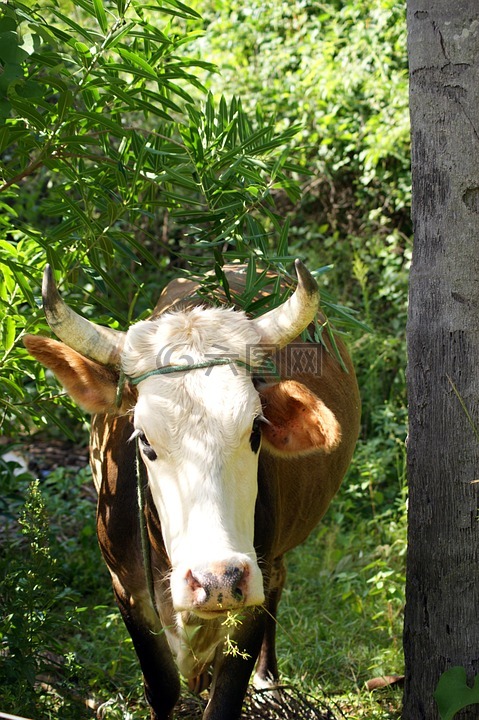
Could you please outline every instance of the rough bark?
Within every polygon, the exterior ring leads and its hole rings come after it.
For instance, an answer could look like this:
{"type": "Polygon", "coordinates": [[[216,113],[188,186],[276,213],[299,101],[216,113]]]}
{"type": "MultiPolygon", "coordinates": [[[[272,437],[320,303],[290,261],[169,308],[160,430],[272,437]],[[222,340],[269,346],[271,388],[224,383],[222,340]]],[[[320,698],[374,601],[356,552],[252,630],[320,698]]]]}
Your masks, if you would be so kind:
{"type": "MultiPolygon", "coordinates": [[[[409,532],[404,643],[406,667],[406,677],[403,720],[434,720],[439,717],[433,695],[441,672],[454,665],[465,666],[469,679],[479,672],[479,533],[478,514],[479,470],[479,0],[408,0],[408,15],[412,149],[414,247],[410,286],[410,305],[408,325],[408,384],[410,415],[408,466],[410,491],[409,532]]],[[[456,716],[465,719],[479,718],[479,706],[475,705],[456,716]]]]}

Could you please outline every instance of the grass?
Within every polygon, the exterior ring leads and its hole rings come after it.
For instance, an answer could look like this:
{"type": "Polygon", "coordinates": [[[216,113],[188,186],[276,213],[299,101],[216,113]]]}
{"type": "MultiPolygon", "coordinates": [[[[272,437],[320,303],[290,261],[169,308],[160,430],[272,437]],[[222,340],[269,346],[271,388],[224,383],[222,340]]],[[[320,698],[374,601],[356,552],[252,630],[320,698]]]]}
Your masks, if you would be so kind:
{"type": "Polygon", "coordinates": [[[281,673],[314,694],[320,691],[337,702],[349,718],[379,717],[386,718],[399,718],[400,695],[394,689],[369,694],[364,683],[373,677],[402,673],[402,623],[405,534],[404,512],[388,523],[358,519],[355,523],[343,520],[339,525],[336,519],[342,504],[340,497],[337,503],[338,512],[333,510],[316,534],[311,536],[305,545],[294,550],[288,557],[288,579],[280,608],[279,656],[281,673]]]}
{"type": "MultiPolygon", "coordinates": [[[[0,557],[0,642],[0,710],[41,719],[81,720],[96,717],[92,707],[101,703],[103,719],[138,720],[146,715],[139,669],[132,644],[113,601],[108,573],[101,559],[95,536],[95,513],[89,469],[77,473],[66,469],[56,470],[36,486],[27,475],[14,478],[9,467],[0,476],[4,535],[0,557]],[[15,519],[21,517],[20,533],[15,519]]],[[[305,692],[335,701],[349,719],[392,720],[400,717],[401,691],[391,688],[368,693],[363,683],[372,677],[403,672],[401,643],[405,544],[405,502],[397,472],[401,465],[401,443],[385,444],[382,458],[370,441],[360,445],[351,471],[326,518],[305,544],[288,555],[288,579],[279,610],[278,651],[282,679],[305,692]]]]}

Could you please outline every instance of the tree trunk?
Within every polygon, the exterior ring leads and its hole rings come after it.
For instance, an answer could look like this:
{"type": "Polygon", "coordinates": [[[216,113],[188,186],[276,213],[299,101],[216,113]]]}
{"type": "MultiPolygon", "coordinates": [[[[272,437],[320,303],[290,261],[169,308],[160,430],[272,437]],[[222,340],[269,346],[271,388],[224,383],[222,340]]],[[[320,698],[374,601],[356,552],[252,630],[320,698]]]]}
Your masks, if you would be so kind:
{"type": "MultiPolygon", "coordinates": [[[[434,720],[439,717],[433,694],[441,674],[452,665],[464,666],[470,680],[479,670],[479,535],[478,512],[479,470],[479,0],[408,0],[408,15],[412,143],[414,249],[410,285],[410,304],[408,324],[408,382],[410,417],[408,464],[410,493],[408,551],[404,643],[406,667],[406,679],[403,720],[434,720]]],[[[479,718],[478,705],[465,709],[456,717],[470,720],[479,718]]]]}

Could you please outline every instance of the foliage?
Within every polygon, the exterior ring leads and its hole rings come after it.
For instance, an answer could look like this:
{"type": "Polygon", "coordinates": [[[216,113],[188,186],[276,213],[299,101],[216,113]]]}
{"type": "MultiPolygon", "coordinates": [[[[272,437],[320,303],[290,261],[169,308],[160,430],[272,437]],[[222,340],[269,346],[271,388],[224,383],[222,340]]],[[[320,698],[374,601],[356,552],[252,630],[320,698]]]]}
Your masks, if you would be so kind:
{"type": "Polygon", "coordinates": [[[441,720],[452,720],[460,710],[474,704],[479,704],[479,676],[475,676],[472,688],[467,684],[466,675],[466,670],[462,667],[456,666],[450,668],[441,675],[434,695],[437,703],[441,720]]]}
{"type": "Polygon", "coordinates": [[[196,0],[194,7],[201,10],[207,32],[194,42],[199,57],[207,57],[221,68],[220,74],[204,73],[203,80],[215,97],[227,91],[241,95],[245,107],[254,107],[259,97],[266,111],[276,116],[279,126],[302,125],[292,142],[292,150],[312,174],[308,179],[300,178],[302,192],[299,203],[292,203],[279,191],[274,198],[277,206],[290,220],[289,243],[291,252],[305,254],[313,268],[329,263],[335,268],[321,277],[321,290],[355,308],[374,332],[361,335],[354,347],[363,399],[364,425],[368,434],[377,429],[374,418],[378,404],[388,400],[404,405],[404,350],[408,271],[411,255],[410,188],[406,37],[404,8],[393,0],[323,0],[319,5],[302,0],[252,0],[246,5],[238,1],[196,0]]]}
{"type": "MultiPolygon", "coordinates": [[[[41,708],[46,712],[52,701],[51,697],[46,697],[35,690],[38,677],[50,671],[62,649],[58,634],[73,619],[62,608],[67,596],[66,589],[59,583],[57,562],[51,553],[48,517],[38,481],[29,484],[23,509],[19,521],[23,538],[15,537],[3,547],[0,561],[1,583],[0,602],[2,609],[0,620],[0,635],[2,647],[2,661],[0,665],[0,682],[4,703],[12,702],[12,709],[33,717],[41,708]]],[[[60,658],[66,668],[72,669],[72,658],[65,658],[60,658]]]]}
{"type": "Polygon", "coordinates": [[[299,188],[288,176],[294,168],[286,148],[298,129],[293,126],[277,130],[273,121],[258,110],[249,118],[236,98],[214,101],[210,94],[200,103],[190,91],[204,89],[197,76],[198,68],[212,70],[211,64],[186,55],[185,48],[199,33],[188,24],[198,14],[175,0],[146,7],[136,0],[106,4],[84,0],[73,9],[65,2],[24,4],[13,0],[1,9],[2,112],[5,120],[0,135],[0,196],[4,212],[0,226],[0,263],[4,278],[0,299],[2,354],[0,369],[2,419],[8,428],[19,422],[27,426],[57,418],[57,409],[45,403],[47,392],[43,373],[19,348],[23,333],[44,327],[36,304],[40,271],[48,260],[67,284],[70,300],[97,319],[124,328],[139,309],[140,314],[157,299],[158,277],[166,280],[168,263],[201,270],[215,268],[220,281],[224,280],[221,267],[225,261],[260,256],[271,262],[288,261],[287,245],[271,191],[281,187],[296,202],[299,188]],[[273,251],[274,238],[281,241],[280,256],[273,251]],[[143,262],[149,273],[137,272],[143,262]]]}
{"type": "Polygon", "coordinates": [[[236,0],[220,3],[215,0],[198,3],[209,32],[196,42],[200,56],[215,60],[221,68],[221,74],[204,78],[213,93],[220,95],[227,88],[254,106],[259,96],[267,111],[273,113],[284,126],[299,122],[302,128],[293,141],[293,147],[302,157],[313,178],[304,182],[300,205],[292,209],[292,235],[299,243],[314,242],[316,251],[341,262],[340,282],[351,280],[351,261],[358,253],[372,276],[390,270],[377,289],[387,294],[389,302],[398,299],[404,305],[404,284],[401,288],[402,296],[391,297],[390,281],[397,273],[397,265],[403,263],[410,227],[409,125],[408,120],[406,32],[403,7],[391,0],[325,0],[317,5],[304,1],[253,0],[246,5],[236,0]]]}
{"type": "MultiPolygon", "coordinates": [[[[405,320],[409,186],[404,21],[392,0],[370,0],[366,3],[329,1],[314,10],[306,2],[220,3],[215,0],[196,6],[205,16],[176,2],[159,3],[157,9],[132,1],[105,4],[84,0],[74,10],[63,0],[46,7],[12,0],[1,11],[4,125],[0,134],[1,199],[4,210],[0,227],[0,263],[4,279],[0,292],[2,355],[0,362],[1,417],[7,431],[20,421],[27,426],[60,420],[63,432],[75,433],[66,418],[75,412],[67,400],[48,389],[44,373],[20,347],[23,333],[45,329],[38,298],[40,273],[47,259],[55,267],[73,306],[100,322],[122,328],[153,305],[158,295],[158,277],[165,281],[180,269],[201,271],[207,294],[212,282],[225,285],[222,263],[237,259],[256,259],[283,266],[294,254],[308,255],[310,267],[335,267],[334,273],[321,273],[323,303],[337,325],[354,326],[337,301],[362,307],[377,336],[363,336],[358,358],[361,368],[373,355],[387,370],[366,397],[389,396],[395,368],[400,367],[405,320]],[[292,176],[306,167],[315,179],[304,182],[300,196],[292,176]],[[215,75],[212,59],[221,64],[221,75],[215,75]],[[216,270],[212,277],[204,278],[204,270],[216,270]],[[206,85],[214,94],[202,95],[206,85]],[[225,97],[235,91],[241,99],[225,97]]],[[[370,427],[372,408],[367,404],[364,413],[370,427]]],[[[365,368],[367,386],[374,373],[365,368]]]]}

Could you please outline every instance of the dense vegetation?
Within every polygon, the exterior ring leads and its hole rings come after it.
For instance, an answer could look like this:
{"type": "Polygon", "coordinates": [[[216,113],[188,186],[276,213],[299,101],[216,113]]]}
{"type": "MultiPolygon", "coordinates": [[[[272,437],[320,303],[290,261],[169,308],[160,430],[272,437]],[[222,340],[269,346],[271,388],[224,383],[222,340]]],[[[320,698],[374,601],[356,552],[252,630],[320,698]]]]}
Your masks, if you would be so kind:
{"type": "MultiPolygon", "coordinates": [[[[162,286],[174,275],[214,270],[203,286],[223,282],[222,264],[237,258],[289,272],[291,257],[302,256],[318,274],[326,311],[335,325],[346,332],[357,366],[364,407],[362,433],[350,474],[321,528],[289,560],[289,582],[280,611],[280,652],[283,677],[309,691],[334,696],[349,718],[398,718],[400,699],[392,690],[373,698],[364,691],[364,681],[375,675],[401,672],[401,625],[404,552],[404,441],[405,437],[404,336],[410,235],[405,21],[394,0],[326,0],[319,4],[304,0],[190,1],[189,8],[176,0],[147,5],[132,0],[35,3],[14,0],[0,10],[0,116],[0,203],[1,326],[0,407],[3,434],[17,441],[39,431],[87,442],[85,422],[21,346],[24,332],[47,332],[38,299],[43,266],[52,263],[70,304],[97,321],[122,328],[151,309],[162,286]]],[[[33,485],[25,474],[14,478],[12,464],[1,468],[0,710],[37,718],[88,718],[95,714],[83,704],[87,697],[103,705],[103,718],[144,717],[137,661],[116,610],[94,537],[94,512],[87,471],[57,470],[33,485]]]]}

